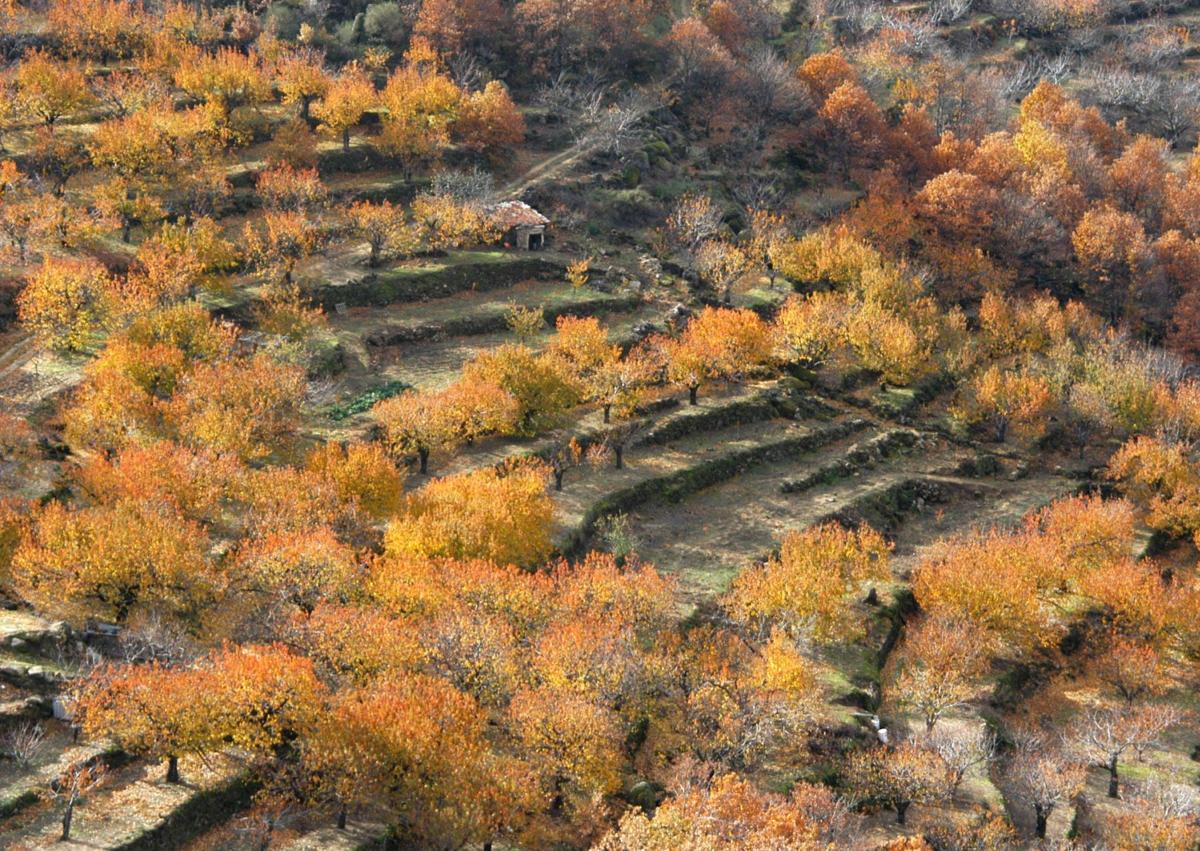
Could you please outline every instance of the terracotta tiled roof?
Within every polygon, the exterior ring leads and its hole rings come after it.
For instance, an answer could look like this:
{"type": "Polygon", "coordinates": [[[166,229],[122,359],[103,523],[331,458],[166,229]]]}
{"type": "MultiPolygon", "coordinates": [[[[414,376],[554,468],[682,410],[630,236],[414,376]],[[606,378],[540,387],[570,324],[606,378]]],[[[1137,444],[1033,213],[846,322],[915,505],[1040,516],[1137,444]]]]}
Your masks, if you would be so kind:
{"type": "Polygon", "coordinates": [[[520,226],[544,226],[549,224],[549,219],[527,204],[521,201],[506,201],[493,206],[489,211],[494,222],[503,229],[508,229],[520,226]]]}

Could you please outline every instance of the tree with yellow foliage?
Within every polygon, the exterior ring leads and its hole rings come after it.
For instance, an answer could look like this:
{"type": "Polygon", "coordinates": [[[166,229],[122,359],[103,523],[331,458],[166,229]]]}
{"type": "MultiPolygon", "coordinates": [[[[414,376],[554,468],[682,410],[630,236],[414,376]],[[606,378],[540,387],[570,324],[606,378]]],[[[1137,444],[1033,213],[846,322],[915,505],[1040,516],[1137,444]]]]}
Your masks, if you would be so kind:
{"type": "Polygon", "coordinates": [[[364,114],[375,106],[378,100],[378,94],[366,72],[358,64],[350,63],[342,69],[338,76],[332,80],[322,98],[312,105],[312,114],[319,121],[322,128],[340,137],[343,151],[349,152],[351,130],[361,122],[364,114]]]}
{"type": "Polygon", "coordinates": [[[533,567],[550,553],[553,503],[546,491],[550,473],[542,463],[521,463],[502,470],[487,468],[437,479],[407,496],[404,510],[389,524],[385,537],[385,550],[390,557],[471,558],[489,559],[499,563],[533,567]]]}
{"type": "Polygon", "coordinates": [[[851,531],[835,523],[788,535],[782,542],[779,554],[760,566],[748,567],[735,578],[724,604],[737,621],[746,625],[755,635],[764,636],[777,627],[795,638],[810,636],[820,641],[831,641],[844,637],[855,629],[848,596],[868,582],[885,580],[889,576],[888,557],[891,547],[878,533],[865,526],[851,531]]]}
{"type": "Polygon", "coordinates": [[[688,389],[690,405],[696,405],[700,387],[714,381],[734,379],[757,367],[767,364],[772,358],[772,341],[768,326],[758,315],[747,309],[706,308],[691,320],[678,338],[661,340],[669,380],[688,389]]]}
{"type": "Polygon", "coordinates": [[[510,394],[517,402],[516,432],[531,435],[555,424],[563,414],[579,402],[581,394],[561,360],[548,353],[539,354],[524,345],[505,344],[494,349],[481,352],[463,367],[463,382],[496,386],[510,394]]]}
{"type": "Polygon", "coordinates": [[[985,425],[996,442],[1003,443],[1012,429],[1034,439],[1044,431],[1051,410],[1056,400],[1056,395],[1048,379],[1031,371],[1006,368],[993,364],[973,378],[968,390],[968,395],[961,404],[952,409],[952,417],[968,425],[979,424],[985,425]]]}
{"type": "Polygon", "coordinates": [[[92,260],[60,259],[46,258],[40,267],[28,280],[18,296],[18,315],[23,325],[46,347],[61,351],[76,351],[84,347],[103,327],[113,307],[114,281],[102,265],[92,260]]]}

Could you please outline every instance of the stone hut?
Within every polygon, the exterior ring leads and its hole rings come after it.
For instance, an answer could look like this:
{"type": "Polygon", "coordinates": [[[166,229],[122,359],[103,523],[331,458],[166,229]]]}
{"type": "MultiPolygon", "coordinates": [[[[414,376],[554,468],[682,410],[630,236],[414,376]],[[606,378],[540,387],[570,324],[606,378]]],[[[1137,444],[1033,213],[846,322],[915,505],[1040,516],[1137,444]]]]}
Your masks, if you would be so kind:
{"type": "Polygon", "coordinates": [[[535,209],[524,202],[514,200],[496,204],[489,211],[493,220],[503,232],[503,242],[505,246],[531,251],[545,248],[546,230],[551,221],[535,209]]]}

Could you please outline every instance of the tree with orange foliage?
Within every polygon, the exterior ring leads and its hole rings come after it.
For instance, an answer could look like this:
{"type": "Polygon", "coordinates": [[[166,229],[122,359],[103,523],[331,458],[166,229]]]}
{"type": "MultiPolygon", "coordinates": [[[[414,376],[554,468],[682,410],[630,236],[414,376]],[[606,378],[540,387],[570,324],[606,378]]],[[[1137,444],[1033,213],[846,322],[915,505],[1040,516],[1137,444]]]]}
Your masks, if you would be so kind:
{"type": "Polygon", "coordinates": [[[214,591],[214,570],[208,550],[211,544],[202,527],[170,510],[124,500],[108,505],[71,510],[54,501],[38,512],[15,554],[12,563],[13,585],[22,598],[44,610],[81,620],[91,615],[120,623],[127,620],[137,606],[159,606],[182,617],[194,616],[214,591]]]}
{"type": "Polygon", "coordinates": [[[1169,145],[1163,140],[1140,134],[1125,149],[1109,168],[1109,177],[1112,182],[1114,195],[1124,209],[1138,216],[1148,229],[1157,229],[1161,221],[1169,169],[1169,145]]]}
{"type": "Polygon", "coordinates": [[[410,253],[416,249],[419,237],[409,225],[402,209],[385,200],[381,202],[359,201],[349,207],[348,214],[354,232],[367,242],[369,250],[367,265],[372,268],[378,266],[386,252],[393,252],[403,255],[410,253]]]}
{"type": "Polygon", "coordinates": [[[1004,443],[1012,427],[1028,437],[1038,437],[1044,430],[1056,396],[1047,378],[1028,371],[1018,371],[993,364],[973,378],[965,401],[951,409],[951,416],[967,425],[979,424],[988,426],[995,442],[1004,443]]]}
{"type": "Polygon", "coordinates": [[[18,296],[17,304],[20,321],[46,347],[62,351],[76,351],[84,347],[103,326],[112,307],[113,281],[103,266],[94,260],[56,259],[46,258],[40,267],[28,280],[18,296]]]}
{"type": "Polygon", "coordinates": [[[530,802],[521,799],[521,765],[495,757],[485,737],[488,717],[474,701],[437,677],[389,676],[362,688],[337,692],[311,737],[302,746],[302,764],[316,785],[315,796],[336,806],[340,825],[344,825],[349,807],[381,803],[393,816],[405,840],[414,843],[485,843],[520,824],[521,812],[530,802]]]}
{"type": "Polygon", "coordinates": [[[1134,214],[1119,211],[1109,206],[1099,206],[1086,211],[1072,235],[1072,242],[1083,280],[1084,289],[1111,323],[1115,323],[1129,310],[1134,291],[1141,281],[1147,259],[1147,242],[1143,225],[1134,214]]]}
{"type": "Polygon", "coordinates": [[[212,702],[212,673],[202,669],[171,669],[152,662],[145,666],[106,667],[98,670],[82,683],[76,696],[77,721],[87,736],[113,739],[127,752],[151,759],[167,761],[166,783],[180,783],[179,757],[190,755],[203,755],[220,747],[220,729],[213,723],[217,708],[212,702]]]}
{"type": "Polygon", "coordinates": [[[419,473],[425,475],[428,471],[428,463],[431,453],[451,450],[458,445],[459,438],[443,394],[426,391],[408,391],[378,403],[373,413],[383,426],[386,444],[393,456],[401,457],[415,453],[419,460],[419,473]]]}
{"type": "Polygon", "coordinates": [[[440,250],[495,243],[501,235],[497,226],[481,205],[473,202],[462,202],[448,195],[422,194],[415,199],[409,212],[414,227],[427,247],[434,250],[440,250]]]}
{"type": "Polygon", "coordinates": [[[908,811],[911,805],[932,803],[943,799],[950,785],[949,771],[944,761],[934,750],[911,743],[905,742],[893,747],[879,747],[857,751],[851,755],[847,768],[851,785],[869,805],[896,810],[896,822],[902,825],[906,823],[908,811]]]}
{"type": "Polygon", "coordinates": [[[1150,642],[1127,638],[1113,633],[1107,647],[1102,648],[1093,662],[1096,677],[1130,706],[1138,701],[1162,695],[1170,685],[1169,663],[1161,649],[1150,642]]]}
{"type": "Polygon", "coordinates": [[[353,550],[341,543],[329,528],[317,527],[299,531],[274,533],[245,542],[233,556],[233,596],[249,608],[257,629],[270,628],[274,615],[289,615],[294,608],[308,615],[321,602],[342,603],[357,590],[359,574],[357,558],[353,550]]]}
{"type": "Polygon", "coordinates": [[[249,359],[202,363],[183,379],[168,409],[168,419],[181,440],[188,444],[232,453],[245,460],[259,460],[274,453],[288,450],[298,427],[305,386],[303,371],[298,367],[282,365],[262,354],[249,359]]]}
{"type": "Polygon", "coordinates": [[[551,551],[550,537],[554,504],[545,490],[551,473],[540,461],[512,465],[504,470],[485,468],[432,481],[420,490],[408,494],[404,508],[389,525],[385,537],[385,549],[389,556],[469,559],[476,558],[489,559],[500,563],[531,567],[543,560],[551,551]]]}
{"type": "Polygon", "coordinates": [[[544,687],[520,692],[510,702],[507,722],[516,738],[521,752],[540,779],[541,791],[551,802],[551,806],[576,811],[586,809],[594,798],[616,792],[620,786],[620,773],[625,761],[622,746],[623,738],[616,714],[565,688],[544,687]]]}
{"type": "Polygon", "coordinates": [[[464,94],[443,71],[441,59],[427,42],[416,41],[407,51],[404,64],[393,72],[379,98],[385,111],[383,127],[377,143],[383,150],[401,159],[406,177],[410,177],[418,165],[438,159],[442,151],[450,142],[450,128],[458,117],[464,94]]]}
{"type": "Polygon", "coordinates": [[[870,163],[879,154],[887,129],[886,123],[880,110],[865,89],[855,82],[844,82],[832,91],[821,106],[819,113],[829,145],[830,154],[838,163],[843,176],[848,176],[852,164],[857,162],[870,163]]]}
{"type": "Polygon", "coordinates": [[[421,5],[413,29],[413,37],[428,41],[441,55],[455,55],[493,44],[505,21],[505,11],[499,0],[426,0],[421,5]]]}
{"type": "Polygon", "coordinates": [[[306,122],[310,122],[310,110],[314,101],[326,97],[333,83],[326,71],[319,56],[302,53],[296,53],[287,56],[275,65],[274,72],[284,105],[294,103],[299,104],[299,118],[306,122]]]}
{"type": "Polygon", "coordinates": [[[463,382],[499,387],[513,397],[517,404],[517,414],[514,427],[517,433],[531,435],[557,423],[562,415],[579,402],[581,394],[561,360],[549,353],[538,354],[526,346],[518,344],[506,344],[478,354],[463,367],[463,382]]]}
{"type": "Polygon", "coordinates": [[[772,330],[783,361],[811,368],[819,367],[828,357],[845,343],[845,321],[853,307],[842,294],[817,292],[804,297],[790,296],[776,314],[772,330]]]}
{"type": "Polygon", "coordinates": [[[453,134],[469,150],[479,153],[484,153],[493,160],[503,157],[505,153],[525,140],[525,123],[521,114],[505,86],[497,81],[490,81],[482,91],[469,94],[463,99],[459,113],[452,127],[453,134]]]}
{"type": "Polygon", "coordinates": [[[297,211],[268,211],[258,221],[245,223],[242,236],[247,258],[273,280],[286,285],[292,285],[294,271],[299,262],[317,252],[322,240],[322,235],[316,225],[305,213],[297,211]]]}
{"type": "Polygon", "coordinates": [[[951,621],[937,617],[925,617],[906,627],[902,644],[897,652],[890,656],[884,694],[903,706],[912,708],[922,716],[927,734],[933,731],[938,721],[946,712],[967,702],[978,693],[978,680],[986,671],[990,662],[987,638],[973,624],[951,621]]]}
{"type": "Polygon", "coordinates": [[[322,99],[312,105],[312,113],[324,129],[341,137],[343,152],[349,152],[351,130],[360,123],[365,113],[374,107],[378,100],[378,93],[365,71],[358,64],[350,63],[342,69],[340,73],[330,84],[322,99]]]}
{"type": "Polygon", "coordinates": [[[745,568],[734,580],[724,604],[736,620],[750,628],[753,634],[763,637],[776,627],[797,638],[810,636],[819,641],[835,640],[854,630],[847,596],[869,581],[881,581],[889,576],[888,557],[891,547],[880,535],[866,526],[851,531],[834,523],[787,535],[782,542],[779,555],[761,565],[745,568]]]}
{"type": "Polygon", "coordinates": [[[691,842],[713,851],[764,851],[769,848],[833,847],[848,837],[853,819],[848,805],[827,787],[799,782],[785,796],[761,791],[741,775],[729,773],[711,777],[713,767],[690,762],[678,768],[672,792],[655,810],[652,816],[632,806],[623,817],[618,827],[595,847],[600,851],[637,851],[654,848],[684,848],[691,842]]]}
{"type": "Polygon", "coordinates": [[[840,51],[836,50],[830,52],[816,53],[806,58],[797,71],[797,75],[810,90],[815,101],[822,105],[832,93],[844,83],[853,83],[858,81],[858,74],[840,51]]]}
{"type": "Polygon", "coordinates": [[[233,48],[223,47],[212,53],[197,50],[176,65],[173,76],[175,84],[186,92],[205,101],[206,106],[211,110],[216,130],[229,141],[241,141],[244,132],[233,124],[234,113],[238,108],[264,103],[271,98],[271,82],[266,71],[255,56],[233,48]]]}
{"type": "Polygon", "coordinates": [[[758,315],[747,309],[707,308],[690,320],[679,338],[662,339],[661,346],[667,366],[667,374],[670,381],[688,388],[690,405],[697,405],[699,388],[713,381],[734,379],[755,368],[769,363],[772,356],[772,338],[768,327],[758,315]]]}

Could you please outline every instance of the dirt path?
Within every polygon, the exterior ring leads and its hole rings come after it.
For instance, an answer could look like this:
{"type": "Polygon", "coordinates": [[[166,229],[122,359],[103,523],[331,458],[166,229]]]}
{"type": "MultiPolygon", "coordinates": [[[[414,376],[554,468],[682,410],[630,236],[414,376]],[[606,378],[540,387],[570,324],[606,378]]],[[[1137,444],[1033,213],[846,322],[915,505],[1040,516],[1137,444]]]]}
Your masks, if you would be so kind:
{"type": "Polygon", "coordinates": [[[590,148],[575,144],[535,164],[523,174],[499,189],[499,194],[508,197],[519,197],[530,188],[538,183],[558,177],[589,152],[590,148]]]}

